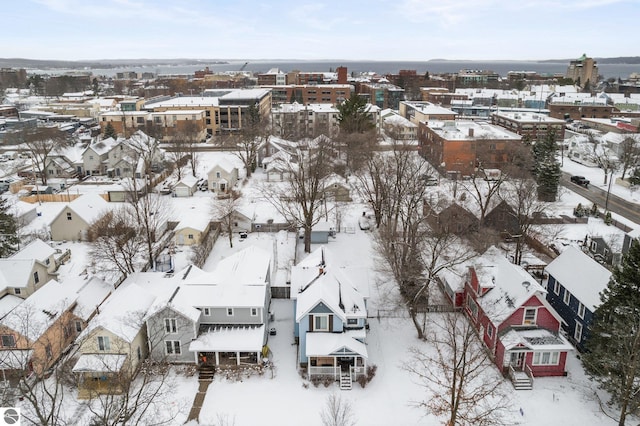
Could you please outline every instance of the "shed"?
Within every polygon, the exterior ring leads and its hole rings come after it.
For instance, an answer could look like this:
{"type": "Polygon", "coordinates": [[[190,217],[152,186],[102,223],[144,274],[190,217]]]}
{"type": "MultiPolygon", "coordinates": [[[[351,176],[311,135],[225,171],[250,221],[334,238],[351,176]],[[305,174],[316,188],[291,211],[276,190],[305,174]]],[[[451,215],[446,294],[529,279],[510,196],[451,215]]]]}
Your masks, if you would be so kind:
{"type": "Polygon", "coordinates": [[[326,244],[329,240],[329,236],[333,234],[335,231],[334,225],[327,221],[321,221],[312,227],[310,239],[312,244],[326,244]]]}

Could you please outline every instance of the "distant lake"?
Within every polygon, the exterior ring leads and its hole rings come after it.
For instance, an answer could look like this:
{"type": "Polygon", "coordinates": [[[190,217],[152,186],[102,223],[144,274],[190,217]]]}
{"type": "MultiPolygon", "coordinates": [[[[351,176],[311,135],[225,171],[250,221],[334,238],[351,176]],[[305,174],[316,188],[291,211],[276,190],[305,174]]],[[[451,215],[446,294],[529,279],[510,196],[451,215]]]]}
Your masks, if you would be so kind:
{"type": "MultiPolygon", "coordinates": [[[[306,61],[278,60],[256,60],[247,62],[244,70],[254,72],[265,72],[272,68],[278,68],[285,72],[296,70],[309,72],[314,71],[327,72],[341,66],[347,67],[349,73],[355,73],[372,71],[382,75],[389,73],[396,73],[400,70],[416,70],[418,74],[424,74],[427,70],[430,74],[455,73],[463,69],[486,70],[491,70],[505,77],[509,71],[534,71],[542,75],[565,74],[568,63],[561,63],[526,61],[418,61],[413,62],[391,61],[361,61],[339,60],[306,61]]],[[[212,72],[237,71],[248,61],[238,60],[223,64],[209,64],[204,61],[196,65],[161,65],[110,68],[98,69],[84,69],[96,75],[113,76],[118,72],[151,72],[161,75],[180,75],[191,74],[208,66],[212,72]]],[[[640,64],[598,64],[599,72],[607,79],[612,77],[626,79],[633,72],[640,72],[640,64]]],[[[58,74],[69,71],[77,71],[81,69],[30,69],[27,73],[58,74]]]]}

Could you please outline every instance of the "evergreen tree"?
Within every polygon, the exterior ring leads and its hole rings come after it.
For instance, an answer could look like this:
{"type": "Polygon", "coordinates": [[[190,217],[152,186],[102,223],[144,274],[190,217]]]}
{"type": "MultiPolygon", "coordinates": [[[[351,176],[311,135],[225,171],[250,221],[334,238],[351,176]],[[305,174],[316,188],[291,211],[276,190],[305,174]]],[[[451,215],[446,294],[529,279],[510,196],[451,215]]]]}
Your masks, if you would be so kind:
{"type": "Polygon", "coordinates": [[[8,212],[9,206],[6,198],[0,198],[0,257],[4,258],[16,252],[19,241],[17,234],[17,224],[15,216],[8,212]]]}
{"type": "Polygon", "coordinates": [[[622,263],[614,269],[612,277],[607,287],[601,294],[601,304],[596,310],[593,323],[588,331],[587,350],[583,357],[583,362],[587,371],[611,397],[611,402],[619,405],[620,413],[618,420],[618,425],[624,425],[627,415],[636,411],[640,406],[640,243],[634,240],[628,252],[623,258],[622,263]]]}
{"type": "Polygon", "coordinates": [[[348,133],[362,133],[372,129],[376,126],[371,121],[369,117],[369,110],[367,107],[367,100],[353,92],[349,99],[345,100],[342,104],[337,105],[338,112],[339,110],[338,120],[341,132],[348,133]]]}
{"type": "Polygon", "coordinates": [[[108,122],[104,129],[104,131],[103,135],[105,139],[110,137],[114,139],[117,139],[117,135],[115,130],[111,123],[112,122],[108,122]]]}
{"type": "Polygon", "coordinates": [[[538,199],[542,201],[555,201],[557,197],[559,183],[561,175],[560,165],[556,157],[556,150],[555,133],[551,130],[545,138],[537,140],[533,145],[534,167],[533,173],[534,173],[538,187],[538,199]]]}

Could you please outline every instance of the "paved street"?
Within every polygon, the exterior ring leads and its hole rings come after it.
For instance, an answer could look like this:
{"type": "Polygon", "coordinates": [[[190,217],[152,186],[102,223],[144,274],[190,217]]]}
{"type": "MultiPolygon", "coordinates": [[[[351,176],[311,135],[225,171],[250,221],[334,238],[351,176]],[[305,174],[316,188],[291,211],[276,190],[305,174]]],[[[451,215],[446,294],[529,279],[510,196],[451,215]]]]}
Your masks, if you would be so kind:
{"type": "Polygon", "coordinates": [[[640,204],[625,200],[611,193],[607,203],[607,191],[595,186],[591,185],[587,188],[576,184],[570,181],[570,174],[565,172],[561,178],[560,184],[586,198],[590,201],[596,204],[604,211],[606,205],[610,211],[618,214],[632,221],[637,224],[640,224],[640,204]]]}

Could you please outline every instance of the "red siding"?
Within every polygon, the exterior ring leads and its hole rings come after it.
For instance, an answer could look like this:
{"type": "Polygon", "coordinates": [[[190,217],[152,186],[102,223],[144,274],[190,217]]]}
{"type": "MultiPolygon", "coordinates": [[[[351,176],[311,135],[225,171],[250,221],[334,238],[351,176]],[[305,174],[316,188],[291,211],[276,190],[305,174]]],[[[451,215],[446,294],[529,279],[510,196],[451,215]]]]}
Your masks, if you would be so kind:
{"type": "Polygon", "coordinates": [[[538,310],[536,318],[536,324],[538,327],[547,329],[554,332],[558,332],[560,328],[560,323],[552,313],[542,303],[536,295],[533,295],[518,309],[508,318],[502,323],[500,329],[503,329],[510,326],[518,326],[523,325],[523,320],[525,307],[538,307],[538,310]]]}
{"type": "Polygon", "coordinates": [[[559,362],[558,365],[544,365],[534,366],[532,363],[533,357],[533,353],[528,353],[526,357],[526,364],[530,366],[534,377],[562,376],[566,375],[565,371],[565,367],[567,355],[567,352],[560,352],[559,362]]]}

